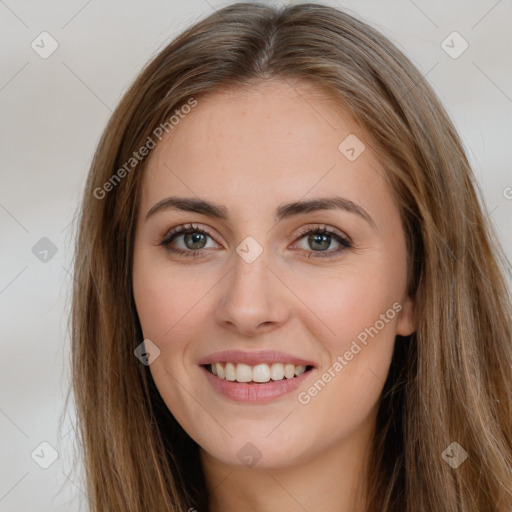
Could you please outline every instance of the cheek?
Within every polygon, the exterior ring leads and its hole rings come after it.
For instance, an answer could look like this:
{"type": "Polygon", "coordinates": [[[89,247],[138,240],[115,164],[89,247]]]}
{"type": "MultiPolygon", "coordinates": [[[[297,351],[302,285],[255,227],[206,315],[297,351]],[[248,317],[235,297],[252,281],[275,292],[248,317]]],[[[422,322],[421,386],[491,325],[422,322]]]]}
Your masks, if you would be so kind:
{"type": "Polygon", "coordinates": [[[143,254],[139,257],[134,257],[133,290],[136,306],[143,332],[145,337],[163,341],[167,338],[183,338],[175,336],[175,331],[186,327],[192,315],[200,311],[201,300],[205,295],[210,287],[209,282],[215,283],[212,276],[211,280],[206,273],[201,275],[197,272],[187,272],[147,257],[143,254]]]}
{"type": "Polygon", "coordinates": [[[368,258],[364,263],[346,267],[333,275],[316,279],[313,287],[311,278],[296,281],[297,287],[294,291],[302,297],[307,297],[306,304],[301,313],[302,321],[306,328],[323,347],[328,356],[313,388],[305,389],[299,401],[306,409],[304,420],[308,414],[312,417],[335,404],[332,414],[334,423],[348,421],[357,424],[377,402],[388,373],[393,353],[399,314],[403,307],[401,303],[405,285],[405,270],[398,260],[381,253],[376,257],[368,258]]]}
{"type": "Polygon", "coordinates": [[[320,295],[315,296],[313,292],[308,295],[308,299],[315,309],[314,313],[304,314],[303,321],[308,318],[310,323],[306,327],[322,345],[328,354],[327,367],[335,365],[332,369],[336,377],[331,379],[327,375],[325,379],[336,383],[329,387],[339,387],[346,399],[357,398],[365,389],[364,382],[378,380],[385,381],[392,355],[395,340],[398,315],[402,307],[387,287],[379,288],[375,286],[361,287],[360,281],[354,282],[346,281],[334,289],[330,298],[320,295]]]}
{"type": "Polygon", "coordinates": [[[301,277],[293,280],[294,292],[305,303],[301,314],[302,320],[308,319],[307,329],[314,333],[317,340],[321,340],[333,356],[345,351],[350,342],[362,333],[362,339],[366,331],[376,324],[380,334],[391,343],[393,342],[400,304],[404,293],[406,272],[399,264],[390,263],[392,260],[381,253],[378,257],[369,258],[364,262],[346,266],[338,271],[323,275],[301,277]]]}
{"type": "Polygon", "coordinates": [[[365,279],[365,286],[361,286],[361,279],[346,279],[337,286],[332,286],[332,293],[328,299],[321,293],[312,291],[308,297],[311,304],[315,304],[315,314],[303,315],[310,320],[308,328],[328,354],[327,360],[311,384],[300,390],[297,396],[299,406],[297,418],[300,424],[316,425],[316,418],[324,418],[321,428],[325,442],[334,441],[338,435],[347,436],[358,429],[378,403],[390,366],[395,340],[397,319],[401,306],[394,298],[401,296],[393,294],[384,281],[378,286],[373,279],[365,279]]]}
{"type": "Polygon", "coordinates": [[[210,286],[204,287],[204,278],[198,277],[190,279],[189,273],[180,272],[168,265],[156,265],[142,259],[134,261],[133,288],[135,302],[144,338],[152,341],[160,350],[159,355],[150,366],[151,375],[166,405],[180,423],[188,432],[193,431],[193,425],[204,421],[201,408],[197,408],[194,400],[190,400],[190,393],[193,389],[194,380],[191,376],[190,369],[193,359],[191,352],[190,340],[197,336],[197,331],[207,317],[205,309],[206,301],[202,300],[210,286]]]}

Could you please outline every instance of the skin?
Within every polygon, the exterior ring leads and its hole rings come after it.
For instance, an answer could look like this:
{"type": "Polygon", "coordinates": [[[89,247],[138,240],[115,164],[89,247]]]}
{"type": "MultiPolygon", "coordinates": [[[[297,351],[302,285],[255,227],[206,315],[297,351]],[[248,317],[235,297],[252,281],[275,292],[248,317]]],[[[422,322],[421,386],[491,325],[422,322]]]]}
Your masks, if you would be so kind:
{"type": "MultiPolygon", "coordinates": [[[[264,512],[270,510],[340,512],[362,511],[366,484],[364,473],[369,444],[374,434],[378,401],[389,369],[396,334],[407,335],[414,331],[414,301],[406,293],[406,244],[399,214],[367,135],[336,103],[307,84],[279,81],[203,96],[189,115],[151,152],[142,185],[134,250],[133,291],[143,333],[162,351],[149,368],[164,402],[185,430],[201,446],[201,458],[210,496],[210,512],[248,510],[264,512]],[[210,353],[231,349],[250,351],[281,350],[313,361],[316,367],[297,390],[266,404],[238,403],[214,392],[197,361],[210,353]],[[297,393],[308,390],[365,329],[373,325],[396,301],[403,307],[308,404],[299,403],[297,393]],[[276,223],[273,212],[280,203],[341,194],[364,208],[374,221],[375,228],[358,215],[340,209],[305,213],[276,223]],[[191,223],[210,232],[198,258],[173,254],[160,244],[170,228],[191,223]],[[147,211],[162,199],[171,196],[196,197],[224,205],[230,214],[227,221],[198,213],[167,209],[146,219],[147,211]],[[308,235],[297,236],[300,228],[326,226],[351,239],[353,247],[334,253],[340,245],[333,237],[323,245],[308,243],[308,235]],[[367,142],[365,151],[354,161],[349,161],[337,147],[350,133],[367,142]],[[253,263],[247,263],[235,250],[248,235],[254,238],[264,251],[253,263]],[[236,454],[250,441],[262,455],[253,467],[244,466],[236,454]]],[[[172,247],[189,251],[197,247],[182,234],[172,241],[172,247]]]]}

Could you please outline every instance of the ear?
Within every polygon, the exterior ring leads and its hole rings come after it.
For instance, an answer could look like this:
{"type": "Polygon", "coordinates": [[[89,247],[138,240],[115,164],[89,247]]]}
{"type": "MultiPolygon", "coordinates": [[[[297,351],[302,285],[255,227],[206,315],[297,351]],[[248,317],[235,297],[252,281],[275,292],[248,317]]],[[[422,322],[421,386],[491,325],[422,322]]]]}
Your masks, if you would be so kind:
{"type": "Polygon", "coordinates": [[[415,302],[414,298],[408,296],[402,303],[402,308],[398,314],[397,329],[397,334],[403,336],[407,336],[413,333],[416,329],[415,302]]]}

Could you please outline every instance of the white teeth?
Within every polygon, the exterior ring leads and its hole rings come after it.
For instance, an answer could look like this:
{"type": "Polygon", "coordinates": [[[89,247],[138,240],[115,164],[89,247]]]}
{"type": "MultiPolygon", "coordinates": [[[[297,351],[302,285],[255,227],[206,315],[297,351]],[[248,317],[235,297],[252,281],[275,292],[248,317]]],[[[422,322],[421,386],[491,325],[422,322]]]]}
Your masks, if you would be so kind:
{"type": "Polygon", "coordinates": [[[224,379],[225,377],[225,373],[223,365],[220,363],[215,363],[216,368],[218,377],[224,379]]]}
{"type": "Polygon", "coordinates": [[[260,364],[253,367],[252,375],[252,380],[256,382],[263,383],[270,381],[270,369],[268,365],[266,364],[260,364]]]}
{"type": "Polygon", "coordinates": [[[302,365],[300,366],[296,366],[294,370],[294,375],[297,376],[298,376],[305,372],[306,368],[306,366],[302,365]]]}
{"type": "Polygon", "coordinates": [[[286,364],[284,367],[284,374],[287,379],[293,378],[295,375],[295,366],[292,364],[286,364]]]}
{"type": "Polygon", "coordinates": [[[226,380],[233,381],[234,381],[236,377],[234,364],[227,362],[225,368],[225,376],[226,380]]]}
{"type": "Polygon", "coordinates": [[[272,380],[282,380],[284,377],[284,368],[283,364],[278,363],[276,364],[272,364],[270,371],[270,376],[272,380]]]}
{"type": "Polygon", "coordinates": [[[268,364],[260,364],[253,366],[241,363],[235,364],[230,362],[224,363],[217,362],[210,365],[212,373],[222,379],[244,383],[250,382],[265,383],[271,380],[275,381],[293,378],[302,374],[306,371],[306,366],[302,365],[284,364],[280,363],[268,364]]]}
{"type": "Polygon", "coordinates": [[[236,369],[236,380],[239,382],[249,382],[251,381],[253,377],[253,373],[252,369],[249,365],[243,364],[237,364],[236,369]]]}

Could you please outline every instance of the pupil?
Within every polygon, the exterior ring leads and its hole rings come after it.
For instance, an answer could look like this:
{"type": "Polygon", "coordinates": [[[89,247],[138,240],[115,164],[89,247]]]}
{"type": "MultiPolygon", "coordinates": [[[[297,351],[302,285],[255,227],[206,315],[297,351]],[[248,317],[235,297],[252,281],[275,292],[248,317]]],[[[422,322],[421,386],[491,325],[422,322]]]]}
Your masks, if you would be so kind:
{"type": "Polygon", "coordinates": [[[200,247],[192,247],[192,249],[199,249],[205,246],[204,235],[201,233],[196,233],[198,232],[194,233],[189,233],[185,235],[185,243],[188,247],[187,241],[191,241],[193,245],[200,244],[200,247]],[[203,242],[201,245],[201,238],[203,238],[202,242],[203,242]]]}
{"type": "Polygon", "coordinates": [[[313,234],[315,235],[310,235],[309,239],[309,243],[310,243],[312,248],[315,248],[311,245],[318,242],[321,243],[323,242],[323,247],[318,248],[321,251],[328,249],[330,240],[328,235],[320,234],[313,234]]]}

